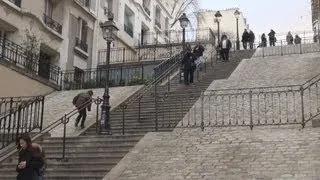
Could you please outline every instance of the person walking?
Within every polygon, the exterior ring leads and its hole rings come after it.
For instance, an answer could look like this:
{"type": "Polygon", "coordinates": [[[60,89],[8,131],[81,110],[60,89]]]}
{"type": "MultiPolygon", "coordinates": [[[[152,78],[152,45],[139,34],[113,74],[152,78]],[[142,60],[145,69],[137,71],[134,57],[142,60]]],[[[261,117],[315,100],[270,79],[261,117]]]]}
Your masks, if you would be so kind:
{"type": "Polygon", "coordinates": [[[242,48],[247,49],[247,45],[249,41],[249,34],[247,30],[248,29],[244,29],[244,31],[242,35],[242,41],[241,39],[243,46],[244,47],[242,48]]]}
{"type": "Polygon", "coordinates": [[[269,40],[270,46],[275,46],[276,39],[275,34],[276,34],[274,30],[272,29],[271,29],[268,35],[269,36],[269,40]]]}
{"type": "Polygon", "coordinates": [[[31,145],[33,149],[34,149],[37,154],[41,154],[40,155],[44,162],[43,166],[40,168],[39,168],[37,172],[38,176],[37,180],[44,180],[45,164],[46,166],[45,159],[45,155],[44,151],[40,145],[40,144],[33,142],[31,145]]]}
{"type": "Polygon", "coordinates": [[[253,49],[254,45],[255,37],[255,35],[252,30],[249,30],[249,43],[250,49],[253,49]]]}
{"type": "Polygon", "coordinates": [[[204,45],[203,47],[200,43],[196,43],[198,44],[194,47],[193,52],[197,59],[196,60],[196,64],[198,68],[199,66],[199,71],[202,71],[204,62],[203,53],[205,50],[204,45]]]}
{"type": "Polygon", "coordinates": [[[289,31],[286,37],[287,45],[293,45],[294,38],[293,37],[290,31],[289,31]]]}
{"type": "Polygon", "coordinates": [[[79,114],[77,118],[76,119],[75,123],[75,127],[78,127],[78,122],[79,124],[80,119],[82,119],[81,122],[81,129],[83,129],[85,128],[84,124],[86,119],[87,114],[86,110],[91,111],[91,107],[93,92],[94,91],[90,90],[89,91],[81,93],[80,93],[76,96],[73,99],[73,105],[75,105],[78,110],[79,114]]]}
{"type": "Polygon", "coordinates": [[[31,139],[29,135],[27,134],[23,134],[17,140],[19,152],[18,164],[16,168],[17,173],[17,180],[38,180],[39,176],[38,173],[40,168],[44,166],[44,161],[40,153],[36,153],[38,152],[32,146],[31,139]]]}
{"type": "Polygon", "coordinates": [[[188,84],[193,83],[193,75],[196,68],[196,66],[195,62],[196,58],[194,54],[192,53],[191,49],[192,48],[187,46],[184,53],[184,56],[181,63],[182,63],[183,67],[183,73],[184,81],[185,85],[190,85],[188,84]]]}
{"type": "Polygon", "coordinates": [[[232,46],[231,42],[227,37],[226,35],[223,35],[221,39],[221,41],[219,45],[221,48],[221,56],[224,61],[228,61],[229,59],[229,52],[232,46]]]}
{"type": "Polygon", "coordinates": [[[301,44],[301,37],[300,39],[299,35],[295,35],[294,43],[297,44],[301,44]]]}
{"type": "Polygon", "coordinates": [[[267,40],[264,32],[261,36],[261,47],[267,47],[267,40]]]}

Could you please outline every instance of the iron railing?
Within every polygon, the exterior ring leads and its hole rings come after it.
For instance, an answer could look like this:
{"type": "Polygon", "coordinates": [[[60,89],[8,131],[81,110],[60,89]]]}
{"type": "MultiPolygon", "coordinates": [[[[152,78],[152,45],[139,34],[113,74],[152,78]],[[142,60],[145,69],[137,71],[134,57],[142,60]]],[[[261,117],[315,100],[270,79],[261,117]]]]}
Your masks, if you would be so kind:
{"type": "Polygon", "coordinates": [[[60,34],[62,33],[62,25],[55,21],[49,16],[46,14],[44,14],[43,19],[44,22],[47,26],[60,34]]]}
{"type": "Polygon", "coordinates": [[[150,16],[150,10],[149,9],[145,3],[143,3],[143,8],[148,15],[150,16]]]}
{"type": "MultiPolygon", "coordinates": [[[[100,88],[104,88],[106,84],[106,67],[102,67],[100,68],[86,69],[80,72],[72,70],[68,71],[64,71],[61,76],[61,89],[67,90],[76,89],[100,88]]],[[[108,84],[110,87],[117,86],[133,85],[144,84],[150,80],[149,76],[144,74],[144,64],[132,66],[122,66],[118,68],[109,68],[109,77],[108,84]]]]}
{"type": "Polygon", "coordinates": [[[301,85],[282,86],[236,89],[207,90],[203,92],[198,100],[179,124],[178,127],[200,127],[203,129],[206,127],[248,126],[252,129],[254,126],[273,125],[281,125],[300,124],[305,128],[306,123],[319,116],[320,112],[319,92],[320,74],[301,85]]]}
{"type": "MultiPolygon", "coordinates": [[[[22,101],[17,100],[16,104],[13,102],[15,98],[8,98],[11,102],[9,103],[11,107],[7,110],[0,114],[0,135],[1,149],[7,146],[11,143],[16,141],[20,134],[29,133],[36,129],[42,130],[43,121],[44,101],[44,96],[37,96],[39,97],[34,97],[30,99],[22,101]]],[[[21,98],[16,98],[19,99],[21,98]]]]}
{"type": "Polygon", "coordinates": [[[82,6],[82,7],[89,8],[90,6],[90,0],[74,0],[82,6]]]}
{"type": "Polygon", "coordinates": [[[10,41],[5,38],[0,38],[0,58],[1,58],[17,66],[35,74],[43,78],[47,79],[56,84],[58,84],[59,78],[59,77],[61,70],[59,66],[54,65],[47,60],[45,60],[40,56],[29,52],[24,48],[10,41]]]}
{"type": "Polygon", "coordinates": [[[77,36],[76,38],[76,42],[75,46],[78,47],[85,52],[88,52],[88,45],[86,41],[78,38],[77,36]]]}
{"type": "MultiPolygon", "coordinates": [[[[133,62],[150,61],[154,61],[157,65],[156,61],[161,61],[166,60],[177,54],[182,51],[182,44],[176,45],[169,44],[168,46],[161,46],[137,47],[136,49],[118,48],[111,49],[110,62],[110,64],[122,63],[133,62]]],[[[105,65],[106,63],[106,49],[101,49],[103,50],[99,50],[98,59],[98,65],[105,65]]]]}
{"type": "Polygon", "coordinates": [[[0,97],[0,116],[3,113],[5,113],[13,109],[13,108],[17,108],[20,104],[30,101],[35,100],[39,97],[37,96],[22,96],[20,97],[0,97]]]}
{"type": "Polygon", "coordinates": [[[162,62],[162,63],[159,64],[154,67],[154,73],[156,78],[165,73],[174,65],[178,62],[181,62],[182,57],[182,53],[181,53],[179,54],[178,54],[167,60],[162,62]]]}

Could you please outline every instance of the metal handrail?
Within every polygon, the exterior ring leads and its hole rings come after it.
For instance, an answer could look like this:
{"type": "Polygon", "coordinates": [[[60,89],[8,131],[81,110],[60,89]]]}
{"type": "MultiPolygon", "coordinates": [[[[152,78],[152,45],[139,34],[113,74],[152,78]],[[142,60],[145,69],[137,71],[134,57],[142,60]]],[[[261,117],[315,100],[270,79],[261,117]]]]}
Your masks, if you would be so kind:
{"type": "MultiPolygon", "coordinates": [[[[82,108],[74,108],[73,110],[61,117],[57,120],[53,122],[49,125],[31,136],[32,141],[34,141],[44,135],[58,126],[64,124],[63,140],[62,144],[63,143],[62,155],[61,159],[65,160],[65,150],[66,128],[66,124],[70,121],[68,120],[76,114],[77,114],[79,110],[81,110],[88,107],[86,106],[94,102],[95,104],[96,102],[97,106],[102,102],[102,99],[98,97],[96,98],[92,98],[92,99],[85,102],[81,105],[79,106],[82,108]]],[[[15,149],[17,149],[17,146],[12,146],[14,147],[11,147],[1,154],[0,155],[0,159],[4,157],[7,153],[12,151],[16,152],[15,149]]],[[[98,109],[97,108],[97,113],[98,113],[98,109]]],[[[97,115],[96,117],[98,118],[98,114],[97,115]]]]}

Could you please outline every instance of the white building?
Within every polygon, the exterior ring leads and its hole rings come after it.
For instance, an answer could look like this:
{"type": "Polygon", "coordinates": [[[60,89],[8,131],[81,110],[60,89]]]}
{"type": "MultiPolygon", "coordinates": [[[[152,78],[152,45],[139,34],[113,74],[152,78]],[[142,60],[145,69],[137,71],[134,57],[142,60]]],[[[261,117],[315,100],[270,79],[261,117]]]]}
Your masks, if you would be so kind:
{"type": "MultiPolygon", "coordinates": [[[[249,26],[246,21],[246,19],[243,15],[239,9],[235,8],[230,8],[232,9],[220,10],[221,15],[222,15],[220,23],[220,39],[222,34],[224,34],[228,36],[228,38],[232,41],[236,41],[237,33],[236,22],[236,18],[234,14],[237,9],[240,13],[240,15],[238,20],[239,32],[239,38],[241,42],[241,40],[242,34],[244,30],[249,28],[249,26]]],[[[218,11],[212,10],[200,10],[200,11],[198,15],[198,28],[211,28],[217,35],[218,26],[216,25],[218,25],[216,21],[215,14],[218,11]]]]}

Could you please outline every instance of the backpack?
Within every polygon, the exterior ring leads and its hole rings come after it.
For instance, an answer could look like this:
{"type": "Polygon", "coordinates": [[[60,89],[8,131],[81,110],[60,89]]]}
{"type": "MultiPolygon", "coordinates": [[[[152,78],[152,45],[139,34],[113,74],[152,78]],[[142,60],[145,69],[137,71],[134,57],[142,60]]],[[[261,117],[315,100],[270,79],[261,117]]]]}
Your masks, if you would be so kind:
{"type": "Polygon", "coordinates": [[[74,105],[75,105],[79,97],[79,93],[78,95],[74,97],[72,102],[73,104],[74,105]]]}

